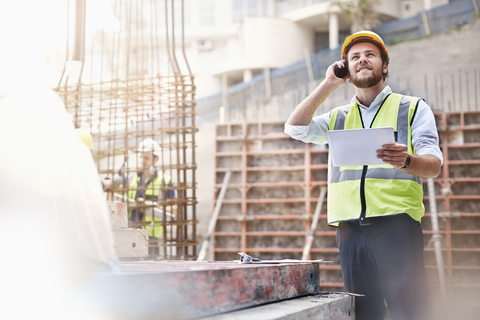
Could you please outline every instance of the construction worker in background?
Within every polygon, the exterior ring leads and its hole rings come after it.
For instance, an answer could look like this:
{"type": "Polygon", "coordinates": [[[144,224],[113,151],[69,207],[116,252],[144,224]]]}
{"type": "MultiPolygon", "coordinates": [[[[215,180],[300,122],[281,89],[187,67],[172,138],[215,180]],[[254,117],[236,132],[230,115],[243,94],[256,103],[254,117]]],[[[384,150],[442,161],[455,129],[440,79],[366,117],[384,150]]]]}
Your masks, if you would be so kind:
{"type": "MultiPolygon", "coordinates": [[[[155,140],[148,138],[139,144],[137,151],[139,159],[139,165],[137,169],[137,173],[131,173],[125,177],[124,186],[128,186],[127,198],[135,200],[138,204],[145,200],[150,201],[155,201],[167,199],[175,197],[174,191],[170,189],[160,194],[160,188],[167,186],[173,186],[172,178],[161,171],[156,165],[158,161],[161,150],[160,146],[155,140]]],[[[137,208],[132,208],[129,213],[129,221],[139,221],[150,222],[150,224],[141,227],[149,231],[149,237],[158,239],[162,237],[163,231],[163,227],[160,223],[162,219],[162,212],[154,212],[155,218],[153,218],[153,208],[137,208]]],[[[167,208],[172,210],[171,214],[176,215],[176,207],[173,205],[167,208]]]]}
{"type": "MultiPolygon", "coordinates": [[[[93,148],[93,138],[90,132],[86,129],[80,128],[76,128],[75,131],[77,135],[81,140],[92,152],[93,148]]],[[[102,185],[103,190],[105,191],[111,188],[112,187],[113,181],[109,179],[105,179],[100,181],[102,185]]]]}
{"type": "Polygon", "coordinates": [[[427,294],[423,248],[423,235],[420,222],[424,214],[422,182],[421,178],[437,177],[440,173],[443,157],[438,145],[439,141],[434,116],[429,106],[421,99],[393,93],[384,80],[388,77],[389,55],[382,39],[375,33],[368,31],[360,31],[346,38],[341,51],[341,59],[328,67],[325,78],[311,94],[295,108],[285,125],[285,132],[293,138],[307,143],[326,144],[328,130],[386,127],[396,128],[396,143],[382,146],[376,157],[384,161],[383,165],[344,167],[334,167],[329,160],[328,211],[328,224],[337,227],[337,240],[345,289],[349,292],[365,295],[355,298],[356,319],[383,320],[386,313],[385,301],[393,320],[402,319],[427,319],[429,301],[427,294]],[[313,117],[318,108],[334,90],[346,83],[347,79],[355,86],[355,95],[348,105],[336,108],[327,113],[313,117]],[[335,75],[335,68],[348,70],[348,75],[342,78],[335,75]]]}

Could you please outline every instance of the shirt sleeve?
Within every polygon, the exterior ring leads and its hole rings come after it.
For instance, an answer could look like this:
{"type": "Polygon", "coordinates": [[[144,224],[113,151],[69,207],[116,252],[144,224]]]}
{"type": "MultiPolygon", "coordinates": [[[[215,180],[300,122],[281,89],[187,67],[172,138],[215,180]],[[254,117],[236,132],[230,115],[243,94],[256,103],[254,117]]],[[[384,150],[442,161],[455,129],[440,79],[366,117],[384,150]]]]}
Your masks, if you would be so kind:
{"type": "Polygon", "coordinates": [[[328,129],[330,118],[330,112],[312,118],[312,120],[308,126],[297,126],[293,125],[285,124],[284,133],[291,136],[294,140],[299,140],[306,143],[327,144],[328,142],[326,133],[328,129]]]}
{"type": "Polygon", "coordinates": [[[441,162],[443,165],[443,155],[439,147],[439,138],[434,116],[432,110],[424,100],[420,100],[412,125],[412,142],[415,154],[420,155],[427,155],[427,154],[436,156],[441,162]]]}

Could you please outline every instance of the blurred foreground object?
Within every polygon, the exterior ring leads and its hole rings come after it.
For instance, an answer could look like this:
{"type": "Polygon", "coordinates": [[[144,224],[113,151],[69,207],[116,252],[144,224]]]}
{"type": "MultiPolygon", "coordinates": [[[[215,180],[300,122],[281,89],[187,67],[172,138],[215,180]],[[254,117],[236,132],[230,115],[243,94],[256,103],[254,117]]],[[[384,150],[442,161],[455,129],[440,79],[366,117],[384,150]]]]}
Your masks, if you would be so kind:
{"type": "Polygon", "coordinates": [[[1,279],[4,296],[8,293],[10,301],[0,313],[8,318],[24,318],[48,313],[50,319],[65,318],[66,313],[78,319],[91,316],[76,297],[77,292],[100,272],[110,270],[115,260],[113,235],[107,207],[105,202],[92,156],[75,134],[71,117],[66,111],[63,103],[52,90],[36,85],[27,85],[12,91],[0,102],[0,129],[3,152],[0,158],[0,218],[2,251],[8,259],[4,261],[1,279]],[[30,308],[22,307],[27,300],[30,308]]]}

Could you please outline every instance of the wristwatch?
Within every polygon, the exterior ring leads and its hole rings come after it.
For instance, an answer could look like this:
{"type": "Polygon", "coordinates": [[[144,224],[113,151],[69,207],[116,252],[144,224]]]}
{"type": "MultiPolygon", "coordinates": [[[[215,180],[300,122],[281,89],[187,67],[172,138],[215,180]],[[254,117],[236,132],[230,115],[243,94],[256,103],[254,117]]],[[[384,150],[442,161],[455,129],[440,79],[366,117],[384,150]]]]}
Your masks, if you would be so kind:
{"type": "Polygon", "coordinates": [[[399,168],[401,169],[404,169],[408,167],[410,165],[411,159],[410,155],[407,155],[407,157],[403,166],[404,167],[399,168]]]}

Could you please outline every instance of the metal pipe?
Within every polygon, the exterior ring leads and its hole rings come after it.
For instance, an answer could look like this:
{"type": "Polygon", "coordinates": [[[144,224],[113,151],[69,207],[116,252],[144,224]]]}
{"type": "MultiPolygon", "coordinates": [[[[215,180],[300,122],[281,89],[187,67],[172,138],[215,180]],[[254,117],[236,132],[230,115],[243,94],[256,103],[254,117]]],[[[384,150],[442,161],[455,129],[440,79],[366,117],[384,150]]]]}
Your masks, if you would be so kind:
{"type": "Polygon", "coordinates": [[[212,235],[216,226],[216,225],[222,204],[228,185],[229,180],[231,175],[231,171],[227,171],[226,175],[225,175],[222,187],[213,213],[210,222],[205,238],[203,242],[198,256],[197,261],[204,261],[206,257],[207,251],[210,244],[212,235]]]}
{"type": "Polygon", "coordinates": [[[86,0],[76,0],[75,5],[75,38],[73,52],[73,60],[77,61],[81,61],[83,65],[85,58],[85,32],[86,10],[86,0]]]}
{"type": "Polygon", "coordinates": [[[310,231],[306,241],[306,245],[305,245],[301,260],[307,260],[310,253],[312,244],[314,239],[315,233],[317,227],[318,221],[326,192],[326,188],[324,185],[321,189],[318,202],[317,203],[316,207],[312,220],[310,231]]]}
{"type": "Polygon", "coordinates": [[[445,278],[445,274],[443,262],[441,237],[439,231],[438,216],[435,195],[435,188],[433,178],[429,178],[427,181],[429,198],[430,211],[432,228],[433,232],[432,240],[434,243],[435,253],[439,275],[440,287],[442,299],[446,301],[447,295],[446,285],[445,278]]]}

